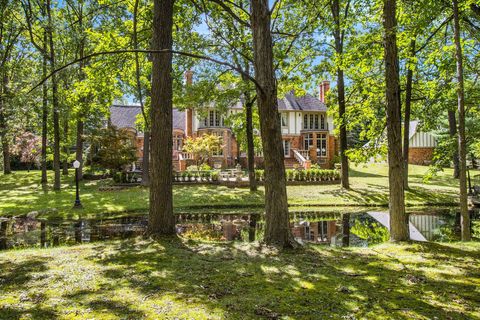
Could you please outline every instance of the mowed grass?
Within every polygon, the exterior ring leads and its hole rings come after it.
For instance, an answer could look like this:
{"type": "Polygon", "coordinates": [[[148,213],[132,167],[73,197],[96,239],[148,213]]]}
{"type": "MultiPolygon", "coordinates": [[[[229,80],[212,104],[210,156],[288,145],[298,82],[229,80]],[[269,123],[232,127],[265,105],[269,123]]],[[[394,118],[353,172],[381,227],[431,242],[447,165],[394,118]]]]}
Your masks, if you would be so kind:
{"type": "Polygon", "coordinates": [[[480,319],[480,243],[452,244],[419,243],[409,244],[384,244],[367,248],[351,248],[343,249],[312,245],[295,252],[279,252],[258,244],[185,241],[177,238],[155,241],[139,239],[87,244],[79,246],[0,252],[0,319],[480,319]]]}
{"type": "MultiPolygon", "coordinates": [[[[84,210],[72,210],[75,193],[73,174],[67,177],[62,177],[62,190],[57,192],[48,187],[44,189],[39,182],[40,176],[39,170],[30,172],[15,172],[10,175],[0,175],[0,215],[23,215],[36,210],[44,217],[79,218],[103,217],[124,214],[144,214],[148,208],[148,188],[136,187],[118,191],[99,191],[99,187],[112,181],[81,181],[81,199],[84,210]]],[[[388,167],[384,164],[369,164],[367,165],[353,166],[351,170],[351,190],[343,190],[340,185],[300,186],[288,186],[289,205],[294,206],[388,206],[388,167]]],[[[174,185],[174,203],[176,211],[204,208],[225,208],[262,207],[264,202],[264,190],[261,186],[257,192],[250,192],[248,188],[231,189],[226,187],[210,185],[186,186],[174,185]]],[[[435,205],[455,205],[458,201],[458,181],[452,178],[452,169],[447,169],[425,184],[422,179],[429,168],[420,166],[410,166],[410,182],[411,190],[406,193],[406,203],[410,206],[435,205]]],[[[54,177],[50,173],[49,182],[54,177]]],[[[479,172],[472,172],[473,176],[479,172]]]]}

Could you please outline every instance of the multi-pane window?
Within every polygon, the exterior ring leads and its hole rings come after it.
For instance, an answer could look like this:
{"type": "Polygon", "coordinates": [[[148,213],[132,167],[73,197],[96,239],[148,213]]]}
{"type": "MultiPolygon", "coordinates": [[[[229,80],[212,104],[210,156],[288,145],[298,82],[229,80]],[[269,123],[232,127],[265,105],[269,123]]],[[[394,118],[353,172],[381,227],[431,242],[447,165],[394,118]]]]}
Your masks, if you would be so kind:
{"type": "Polygon", "coordinates": [[[212,135],[218,136],[219,138],[220,146],[219,148],[215,148],[212,153],[213,156],[223,156],[223,133],[221,132],[212,132],[212,135]]]}
{"type": "Polygon", "coordinates": [[[290,141],[288,140],[283,140],[283,144],[284,154],[285,157],[290,157],[290,141]]]}
{"type": "Polygon", "coordinates": [[[325,122],[325,115],[321,114],[304,114],[303,121],[303,129],[307,130],[311,130],[326,129],[325,122]]]}
{"type": "Polygon", "coordinates": [[[224,120],[221,114],[218,112],[214,110],[210,110],[208,113],[207,117],[205,118],[204,119],[203,123],[205,127],[217,127],[224,126],[224,120]]]}
{"type": "Polygon", "coordinates": [[[283,112],[279,115],[281,115],[281,126],[283,127],[287,127],[288,125],[288,114],[284,112],[283,112]]]}
{"type": "Polygon", "coordinates": [[[314,141],[313,138],[313,134],[309,133],[311,134],[308,134],[304,135],[304,150],[309,150],[310,146],[312,146],[314,141]]]}
{"type": "Polygon", "coordinates": [[[183,137],[180,135],[174,135],[173,140],[173,149],[177,151],[181,151],[183,146],[183,137]]]}
{"type": "Polygon", "coordinates": [[[326,157],[327,155],[327,138],[326,134],[317,134],[317,156],[320,157],[326,157]]]}

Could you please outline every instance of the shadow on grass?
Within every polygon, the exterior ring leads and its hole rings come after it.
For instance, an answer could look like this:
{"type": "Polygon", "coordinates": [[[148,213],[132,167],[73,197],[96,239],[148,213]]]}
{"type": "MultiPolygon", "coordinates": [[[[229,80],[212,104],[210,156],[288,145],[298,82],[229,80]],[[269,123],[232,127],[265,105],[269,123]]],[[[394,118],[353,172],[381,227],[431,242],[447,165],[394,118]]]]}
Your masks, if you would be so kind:
{"type": "Polygon", "coordinates": [[[408,245],[377,247],[370,249],[340,249],[311,245],[301,250],[280,252],[257,244],[235,243],[214,243],[187,241],[174,237],[156,241],[137,239],[100,243],[54,251],[40,251],[48,254],[16,262],[15,258],[0,264],[0,302],[2,293],[20,296],[19,301],[0,306],[0,319],[18,319],[28,317],[35,319],[53,319],[65,317],[92,318],[156,319],[161,317],[185,319],[276,319],[282,317],[298,319],[432,319],[459,319],[476,318],[480,305],[477,285],[480,280],[480,272],[471,267],[480,260],[480,251],[474,247],[467,249],[432,243],[412,243],[408,245]],[[84,272],[77,282],[62,281],[62,272],[84,272]],[[48,269],[51,258],[67,261],[52,264],[56,268],[48,269]],[[69,288],[60,293],[54,287],[66,284],[69,288]],[[79,266],[78,271],[69,261],[79,266]],[[90,279],[87,285],[81,279],[90,279]]]}
{"type": "MultiPolygon", "coordinates": [[[[281,316],[310,319],[357,317],[375,318],[383,316],[394,319],[433,318],[463,319],[467,316],[458,310],[439,307],[438,302],[447,307],[452,299],[470,300],[466,305],[479,302],[472,293],[477,289],[459,274],[443,279],[434,279],[422,271],[422,263],[418,262],[418,269],[406,268],[386,260],[379,255],[367,255],[348,250],[307,248],[299,252],[288,252],[278,253],[267,248],[251,247],[241,244],[198,244],[186,245],[178,239],[165,239],[155,242],[123,241],[111,251],[111,247],[95,246],[96,253],[89,258],[102,265],[113,268],[103,272],[103,276],[111,280],[111,287],[102,288],[102,292],[81,293],[96,295],[115,289],[118,284],[141,292],[148,306],[154,305],[165,296],[174,296],[177,304],[198,304],[210,312],[221,310],[222,317],[235,319],[274,318],[281,316]],[[431,301],[424,294],[434,292],[437,301],[431,301]]],[[[437,244],[424,244],[415,248],[439,264],[446,262],[436,252],[451,254],[455,258],[467,257],[477,259],[479,253],[448,248],[437,244]]],[[[111,301],[101,305],[116,313],[123,308],[111,301]]],[[[132,314],[128,308],[122,311],[132,314]]]]}
{"type": "Polygon", "coordinates": [[[380,174],[373,174],[375,173],[361,171],[350,168],[349,171],[349,176],[352,177],[359,177],[364,178],[371,177],[382,178],[386,178],[387,176],[380,174]]]}

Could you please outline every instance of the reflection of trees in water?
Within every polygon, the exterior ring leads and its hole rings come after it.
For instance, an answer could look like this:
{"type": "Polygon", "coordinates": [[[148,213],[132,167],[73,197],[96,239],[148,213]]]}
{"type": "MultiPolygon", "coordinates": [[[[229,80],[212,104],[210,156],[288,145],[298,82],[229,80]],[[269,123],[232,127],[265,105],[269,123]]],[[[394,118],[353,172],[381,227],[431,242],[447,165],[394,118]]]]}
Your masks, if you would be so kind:
{"type": "MultiPolygon", "coordinates": [[[[79,243],[142,236],[148,224],[147,217],[124,217],[114,219],[65,221],[61,222],[41,220],[29,218],[17,218],[0,221],[0,249],[17,248],[35,246],[47,247],[51,246],[75,244],[79,243]]],[[[372,217],[365,213],[340,215],[331,213],[323,214],[319,212],[302,212],[293,214],[293,219],[291,223],[292,230],[299,226],[300,222],[308,225],[309,232],[304,234],[304,240],[310,240],[311,231],[318,229],[318,237],[313,237],[329,243],[331,237],[335,236],[344,245],[362,246],[387,241],[389,237],[389,231],[372,217]]],[[[263,216],[259,214],[188,214],[180,214],[177,218],[177,233],[184,237],[199,239],[222,240],[261,241],[264,235],[264,223],[263,216]]],[[[410,214],[410,220],[427,239],[434,241],[454,241],[459,239],[460,229],[460,216],[455,207],[450,209],[421,211],[410,214]],[[423,221],[417,217],[429,217],[423,221]],[[442,215],[435,215],[438,211],[442,215]]],[[[471,211],[473,237],[480,238],[480,219],[479,210],[471,211]]]]}
{"type": "Polygon", "coordinates": [[[365,240],[370,244],[375,244],[384,242],[388,241],[390,236],[388,229],[378,222],[373,218],[367,214],[360,214],[355,216],[353,220],[353,224],[350,229],[350,233],[355,235],[359,238],[365,240]]]}

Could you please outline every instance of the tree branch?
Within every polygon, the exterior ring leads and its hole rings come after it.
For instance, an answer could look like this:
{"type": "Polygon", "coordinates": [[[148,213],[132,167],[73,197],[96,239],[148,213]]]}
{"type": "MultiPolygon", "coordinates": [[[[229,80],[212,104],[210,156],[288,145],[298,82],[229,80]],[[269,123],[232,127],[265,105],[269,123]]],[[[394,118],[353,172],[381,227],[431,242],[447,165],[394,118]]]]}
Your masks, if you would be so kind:
{"type": "Polygon", "coordinates": [[[34,90],[40,86],[51,77],[57,73],[67,68],[84,60],[87,60],[99,56],[119,54],[133,53],[156,54],[160,54],[171,53],[177,55],[185,56],[212,62],[216,64],[224,66],[229,68],[237,72],[242,75],[244,75],[252,82],[263,92],[263,89],[256,80],[256,79],[237,67],[227,62],[223,61],[207,56],[180,51],[167,49],[163,50],[154,50],[132,49],[122,49],[118,50],[106,51],[97,52],[90,54],[78,59],[72,61],[56,69],[44,78],[27,93],[30,93],[34,90]]]}
{"type": "Polygon", "coordinates": [[[427,46],[429,42],[443,27],[453,19],[453,15],[452,15],[449,17],[438,26],[430,36],[426,39],[424,44],[415,51],[415,54],[419,53],[422,50],[427,46]]]}

